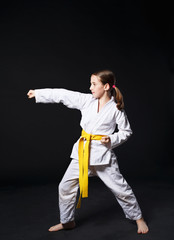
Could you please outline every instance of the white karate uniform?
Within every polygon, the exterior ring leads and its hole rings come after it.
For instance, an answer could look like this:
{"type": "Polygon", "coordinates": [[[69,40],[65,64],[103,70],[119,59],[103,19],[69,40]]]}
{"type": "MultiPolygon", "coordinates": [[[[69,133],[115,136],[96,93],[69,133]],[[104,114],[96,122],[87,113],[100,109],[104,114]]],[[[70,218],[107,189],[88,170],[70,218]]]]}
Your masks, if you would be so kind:
{"type": "MultiPolygon", "coordinates": [[[[98,176],[114,194],[117,200],[123,209],[126,217],[133,220],[141,219],[142,215],[141,210],[134,194],[131,188],[121,174],[118,166],[117,157],[112,149],[118,146],[127,140],[131,136],[132,132],[125,110],[118,110],[113,97],[105,104],[98,113],[98,99],[94,98],[92,94],[81,93],[64,89],[48,89],[35,89],[35,95],[36,103],[62,103],[69,108],[77,109],[81,111],[81,119],[80,124],[86,133],[97,135],[105,135],[109,136],[111,140],[111,144],[110,148],[97,140],[91,140],[90,148],[89,171],[89,176],[94,175],[98,176]],[[117,125],[118,131],[115,131],[117,125]]],[[[75,205],[77,193],[79,186],[78,177],[79,179],[78,149],[79,138],[74,145],[70,156],[72,160],[62,180],[59,185],[59,198],[60,220],[62,224],[74,220],[75,205]]]]}

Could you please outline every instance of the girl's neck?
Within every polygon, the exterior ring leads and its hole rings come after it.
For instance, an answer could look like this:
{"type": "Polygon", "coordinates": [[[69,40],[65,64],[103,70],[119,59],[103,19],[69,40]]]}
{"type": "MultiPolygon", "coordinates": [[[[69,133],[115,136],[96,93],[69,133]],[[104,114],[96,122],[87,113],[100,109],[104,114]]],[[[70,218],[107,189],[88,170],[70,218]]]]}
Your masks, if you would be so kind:
{"type": "Polygon", "coordinates": [[[107,94],[103,95],[102,97],[98,99],[100,106],[102,106],[106,104],[111,98],[112,97],[107,94]]]}
{"type": "Polygon", "coordinates": [[[110,97],[107,95],[103,95],[102,97],[98,99],[98,107],[97,111],[99,114],[100,111],[104,106],[111,98],[111,95],[110,97]]]}

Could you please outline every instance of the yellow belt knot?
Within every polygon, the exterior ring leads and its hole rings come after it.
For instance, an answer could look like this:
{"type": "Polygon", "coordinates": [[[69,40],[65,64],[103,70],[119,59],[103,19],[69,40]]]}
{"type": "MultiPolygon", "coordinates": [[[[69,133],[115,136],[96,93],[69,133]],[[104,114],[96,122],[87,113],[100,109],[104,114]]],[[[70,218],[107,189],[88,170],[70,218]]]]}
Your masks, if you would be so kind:
{"type": "Polygon", "coordinates": [[[79,158],[79,178],[80,194],[79,199],[77,204],[77,208],[80,208],[81,204],[81,197],[84,198],[88,197],[88,170],[89,162],[90,148],[90,144],[91,140],[101,140],[104,135],[95,135],[86,133],[83,129],[81,135],[79,142],[78,152],[79,158]],[[86,141],[85,145],[84,146],[84,141],[86,141]]]}

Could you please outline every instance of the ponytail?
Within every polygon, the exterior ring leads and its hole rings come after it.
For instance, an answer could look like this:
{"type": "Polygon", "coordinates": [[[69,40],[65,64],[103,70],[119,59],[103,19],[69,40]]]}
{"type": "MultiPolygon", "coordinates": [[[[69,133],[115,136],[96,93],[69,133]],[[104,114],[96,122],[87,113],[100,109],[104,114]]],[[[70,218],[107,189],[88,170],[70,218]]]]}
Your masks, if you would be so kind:
{"type": "Polygon", "coordinates": [[[120,110],[122,110],[124,107],[123,95],[121,93],[119,89],[115,86],[114,85],[113,91],[111,93],[114,97],[114,99],[117,104],[117,108],[120,110]],[[115,88],[115,92],[114,90],[115,88]]]}

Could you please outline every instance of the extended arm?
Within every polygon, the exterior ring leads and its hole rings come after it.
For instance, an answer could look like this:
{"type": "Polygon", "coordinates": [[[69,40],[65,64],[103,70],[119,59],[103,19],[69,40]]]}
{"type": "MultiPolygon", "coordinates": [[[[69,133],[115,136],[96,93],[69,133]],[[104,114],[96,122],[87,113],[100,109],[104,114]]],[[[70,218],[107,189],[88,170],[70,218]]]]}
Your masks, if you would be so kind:
{"type": "Polygon", "coordinates": [[[58,89],[44,88],[46,89],[42,89],[30,90],[27,94],[29,98],[35,97],[36,101],[36,103],[62,103],[69,108],[79,109],[80,110],[87,104],[89,100],[92,96],[91,94],[88,94],[77,92],[64,89],[58,89]]]}

